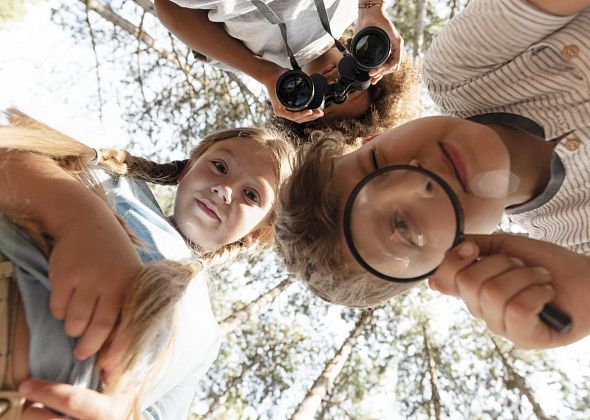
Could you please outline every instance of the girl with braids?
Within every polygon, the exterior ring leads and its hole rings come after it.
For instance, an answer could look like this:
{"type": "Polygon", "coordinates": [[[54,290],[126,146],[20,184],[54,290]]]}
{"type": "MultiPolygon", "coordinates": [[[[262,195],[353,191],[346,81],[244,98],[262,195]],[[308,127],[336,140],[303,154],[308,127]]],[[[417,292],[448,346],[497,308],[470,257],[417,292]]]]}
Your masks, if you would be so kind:
{"type": "Polygon", "coordinates": [[[17,407],[25,397],[46,406],[25,404],[24,418],[55,418],[50,408],[77,418],[109,419],[134,418],[180,419],[186,416],[197,383],[217,355],[221,334],[212,314],[202,264],[226,262],[238,253],[271,245],[275,198],[278,186],[289,173],[292,150],[288,142],[270,132],[255,128],[226,130],[203,138],[188,160],[159,165],[118,150],[94,150],[12,109],[6,112],[10,124],[0,128],[0,260],[12,261],[16,281],[1,282],[0,313],[0,338],[9,362],[0,369],[0,400],[17,407]],[[171,222],[164,216],[144,181],[178,185],[171,222]],[[8,310],[1,306],[9,298],[8,310]]]}

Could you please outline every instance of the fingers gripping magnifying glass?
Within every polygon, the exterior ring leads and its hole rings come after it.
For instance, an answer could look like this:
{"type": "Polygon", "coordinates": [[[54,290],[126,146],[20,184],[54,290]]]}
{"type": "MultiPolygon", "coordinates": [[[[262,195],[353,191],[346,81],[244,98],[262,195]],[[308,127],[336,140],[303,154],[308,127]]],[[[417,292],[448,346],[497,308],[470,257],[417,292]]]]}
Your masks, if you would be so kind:
{"type": "MultiPolygon", "coordinates": [[[[383,280],[402,283],[413,282],[426,278],[433,274],[442,261],[447,251],[463,241],[464,221],[459,199],[449,185],[440,177],[424,168],[408,165],[393,165],[378,169],[361,180],[351,192],[344,209],[343,225],[346,242],[354,258],[366,271],[383,280]]],[[[556,331],[567,332],[571,327],[571,319],[548,303],[539,314],[540,319],[556,331]]]]}

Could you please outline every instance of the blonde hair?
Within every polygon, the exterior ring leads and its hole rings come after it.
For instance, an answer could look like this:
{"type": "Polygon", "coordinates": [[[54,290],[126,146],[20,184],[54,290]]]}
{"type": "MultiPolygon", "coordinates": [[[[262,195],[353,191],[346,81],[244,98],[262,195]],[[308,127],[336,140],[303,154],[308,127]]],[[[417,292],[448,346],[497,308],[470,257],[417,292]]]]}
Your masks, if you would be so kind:
{"type": "Polygon", "coordinates": [[[379,279],[362,270],[361,266],[348,264],[342,259],[342,246],[340,242],[338,201],[331,189],[334,159],[359,147],[359,142],[353,145],[346,145],[339,132],[325,132],[315,131],[312,136],[312,144],[305,145],[298,151],[294,172],[281,189],[279,216],[276,225],[277,242],[287,268],[298,275],[312,292],[327,302],[360,308],[372,307],[380,305],[390,298],[415,286],[419,282],[403,284],[394,283],[379,279]]]}
{"type": "MultiPolygon", "coordinates": [[[[190,161],[194,162],[206,153],[209,148],[218,142],[231,139],[247,139],[256,142],[271,154],[275,168],[275,174],[277,178],[276,189],[281,185],[291,173],[294,154],[294,147],[276,130],[251,127],[249,128],[236,128],[223,130],[210,135],[203,138],[190,154],[190,161]]],[[[118,174],[135,177],[149,182],[161,184],[176,184],[178,177],[189,161],[175,161],[162,164],[134,156],[125,151],[117,149],[101,149],[101,155],[100,166],[107,170],[118,174]]],[[[235,259],[238,255],[249,254],[268,248],[274,245],[273,227],[276,220],[276,206],[274,202],[267,220],[269,227],[239,240],[210,251],[204,251],[196,244],[191,244],[195,253],[207,261],[209,266],[215,266],[227,263],[235,259]]]]}
{"type": "MultiPolygon", "coordinates": [[[[135,397],[132,410],[135,417],[139,417],[139,403],[144,391],[145,375],[139,372],[141,357],[158,345],[158,355],[168,353],[174,334],[168,334],[162,345],[162,332],[166,333],[173,322],[176,305],[192,279],[202,268],[200,264],[182,264],[174,261],[162,260],[144,266],[134,282],[135,287],[128,295],[122,309],[122,325],[127,328],[126,344],[121,352],[122,356],[103,391],[107,393],[117,392],[131,382],[140,386],[140,391],[135,397]]],[[[10,126],[0,126],[0,148],[19,151],[28,151],[52,160],[76,179],[105,199],[105,195],[88,171],[89,164],[96,156],[95,150],[58,131],[38,122],[17,110],[11,108],[5,112],[10,126]]],[[[121,174],[141,177],[156,183],[159,178],[168,184],[174,181],[184,166],[183,162],[160,165],[115,149],[103,150],[101,165],[106,169],[121,174]]],[[[278,183],[290,173],[292,147],[284,140],[260,129],[237,129],[224,131],[207,137],[191,154],[191,159],[197,159],[216,141],[238,137],[251,138],[258,141],[270,150],[276,164],[278,183]]],[[[10,204],[4,203],[0,210],[5,217],[29,234],[45,254],[49,256],[50,248],[39,226],[23,215],[10,208],[10,204]]],[[[152,378],[165,358],[159,356],[157,360],[151,361],[147,377],[152,378]]],[[[112,214],[124,226],[134,243],[138,241],[117,214],[112,214]]],[[[98,366],[109,346],[103,346],[98,355],[98,366]]],[[[258,240],[265,244],[271,244],[271,236],[267,234],[258,240]]],[[[242,243],[233,247],[242,249],[242,243]]],[[[274,211],[270,223],[274,223],[274,211]]]]}

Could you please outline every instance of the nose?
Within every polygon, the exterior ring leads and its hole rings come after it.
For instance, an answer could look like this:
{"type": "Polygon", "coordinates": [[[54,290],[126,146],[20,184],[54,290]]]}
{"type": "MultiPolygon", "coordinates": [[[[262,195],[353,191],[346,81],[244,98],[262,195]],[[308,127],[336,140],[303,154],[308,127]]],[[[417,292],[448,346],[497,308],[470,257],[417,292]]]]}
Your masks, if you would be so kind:
{"type": "MultiPolygon", "coordinates": [[[[435,196],[438,188],[440,188],[433,179],[425,174],[416,172],[412,174],[411,179],[413,180],[412,185],[414,191],[420,196],[424,198],[431,198],[435,196]]],[[[417,160],[413,160],[409,162],[409,165],[417,167],[422,168],[421,163],[417,160]]]]}
{"type": "Polygon", "coordinates": [[[215,185],[211,187],[211,191],[213,195],[215,195],[221,199],[225,204],[230,204],[232,200],[232,191],[230,187],[226,185],[215,185]]]}

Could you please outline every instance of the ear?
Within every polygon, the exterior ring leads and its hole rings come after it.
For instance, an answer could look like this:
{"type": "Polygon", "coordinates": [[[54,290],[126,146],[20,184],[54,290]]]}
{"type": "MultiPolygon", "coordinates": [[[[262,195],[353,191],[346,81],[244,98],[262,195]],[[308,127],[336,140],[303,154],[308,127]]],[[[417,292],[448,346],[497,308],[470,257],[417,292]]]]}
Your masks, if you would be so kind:
{"type": "Polygon", "coordinates": [[[188,172],[192,166],[193,162],[192,160],[189,160],[183,169],[177,177],[177,183],[180,183],[184,177],[188,172]]]}

